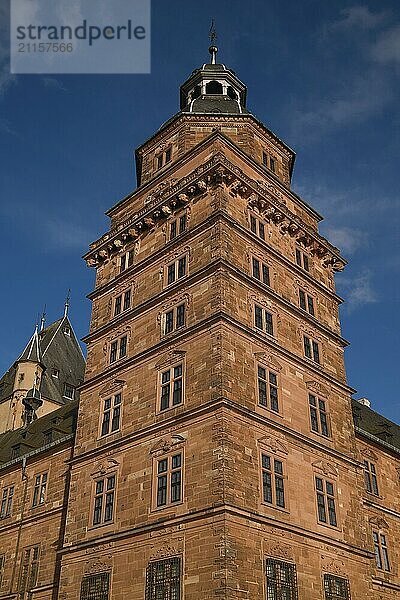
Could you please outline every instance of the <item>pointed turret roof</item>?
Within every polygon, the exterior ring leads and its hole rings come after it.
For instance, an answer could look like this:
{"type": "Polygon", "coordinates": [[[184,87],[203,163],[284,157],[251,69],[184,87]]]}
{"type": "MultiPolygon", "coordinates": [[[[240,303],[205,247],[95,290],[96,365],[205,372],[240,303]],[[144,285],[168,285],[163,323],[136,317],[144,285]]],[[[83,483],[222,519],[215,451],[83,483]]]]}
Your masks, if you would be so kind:
{"type": "Polygon", "coordinates": [[[17,362],[29,361],[38,363],[43,365],[42,357],[42,353],[39,340],[38,327],[36,324],[35,330],[27,345],[25,347],[23,351],[17,360],[17,362]]]}

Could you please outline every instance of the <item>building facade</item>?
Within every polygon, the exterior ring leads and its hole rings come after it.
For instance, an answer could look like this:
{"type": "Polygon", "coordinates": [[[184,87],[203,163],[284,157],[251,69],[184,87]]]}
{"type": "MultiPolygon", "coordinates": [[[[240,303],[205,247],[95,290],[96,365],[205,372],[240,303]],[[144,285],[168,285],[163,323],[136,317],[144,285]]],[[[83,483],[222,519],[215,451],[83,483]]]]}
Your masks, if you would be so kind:
{"type": "MultiPolygon", "coordinates": [[[[74,442],[36,453],[42,469],[18,465],[30,502],[42,497],[43,521],[33,520],[29,536],[3,553],[4,575],[0,598],[108,600],[193,600],[204,599],[331,600],[400,598],[399,543],[400,428],[351,398],[353,391],[346,382],[343,350],[347,344],[341,335],[334,275],[346,265],[338,250],[318,233],[319,215],[290,189],[295,153],[246,109],[246,86],[225,66],[216,62],[216,47],[210,47],[211,61],[195,71],[181,87],[181,110],[136,151],[138,189],[109,210],[110,230],[92,245],[85,259],[97,271],[90,330],[85,340],[88,350],[85,380],[81,388],[74,442]],[[43,481],[34,474],[44,474],[59,473],[50,498],[40,491],[43,481]],[[51,528],[48,517],[60,506],[58,526],[51,528]]],[[[15,520],[24,520],[15,498],[15,520]]],[[[0,470],[2,490],[9,487],[0,470]]],[[[10,464],[11,478],[16,476],[17,467],[10,464]]]]}

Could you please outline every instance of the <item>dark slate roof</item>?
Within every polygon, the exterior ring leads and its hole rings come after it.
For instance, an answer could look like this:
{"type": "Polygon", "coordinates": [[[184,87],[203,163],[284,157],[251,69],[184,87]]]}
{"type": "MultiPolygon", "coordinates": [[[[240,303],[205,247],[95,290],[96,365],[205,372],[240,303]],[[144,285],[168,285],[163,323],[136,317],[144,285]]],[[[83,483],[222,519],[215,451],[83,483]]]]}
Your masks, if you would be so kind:
{"type": "Polygon", "coordinates": [[[39,342],[39,337],[37,327],[36,327],[34,332],[31,338],[20,356],[18,360],[21,361],[31,361],[39,363],[42,363],[42,353],[41,348],[39,342]]]}
{"type": "Polygon", "coordinates": [[[74,400],[52,412],[32,422],[29,426],[15,430],[11,430],[4,433],[0,434],[0,468],[11,461],[16,462],[20,461],[26,455],[50,448],[69,436],[73,436],[76,430],[76,426],[78,407],[78,401],[74,400]],[[13,453],[16,447],[20,449],[19,456],[15,457],[13,453]]]}
{"type": "MultiPolygon", "coordinates": [[[[81,349],[67,315],[50,325],[37,334],[38,344],[39,344],[38,355],[45,369],[41,382],[40,391],[43,398],[62,404],[70,400],[64,397],[64,387],[66,383],[75,388],[83,382],[85,366],[85,361],[81,349]],[[51,375],[56,368],[59,372],[58,378],[51,375]],[[64,331],[68,330],[69,334],[64,331]]],[[[0,378],[0,402],[8,398],[12,393],[16,370],[16,363],[0,378]]],[[[37,347],[32,343],[35,333],[18,360],[32,360],[36,351],[31,349],[37,347]]]]}
{"type": "Polygon", "coordinates": [[[352,400],[352,405],[354,424],[358,433],[365,433],[367,437],[372,436],[378,444],[380,443],[386,447],[390,446],[395,448],[400,451],[400,426],[374,411],[370,408],[362,404],[356,400],[352,400]]]}
{"type": "Polygon", "coordinates": [[[249,114],[249,111],[245,108],[240,106],[238,102],[226,96],[220,95],[211,95],[209,94],[201,96],[193,101],[191,104],[182,109],[182,113],[196,113],[211,114],[215,113],[232,114],[243,114],[241,113],[249,114]]]}

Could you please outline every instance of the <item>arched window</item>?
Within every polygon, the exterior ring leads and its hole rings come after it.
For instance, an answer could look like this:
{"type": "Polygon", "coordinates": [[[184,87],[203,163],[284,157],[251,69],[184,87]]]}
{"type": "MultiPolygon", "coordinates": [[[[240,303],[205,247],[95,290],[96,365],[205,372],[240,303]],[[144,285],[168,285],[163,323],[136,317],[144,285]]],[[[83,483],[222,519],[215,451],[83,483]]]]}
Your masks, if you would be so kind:
{"type": "Polygon", "coordinates": [[[237,94],[235,90],[230,86],[227,89],[227,94],[231,99],[236,100],[237,100],[237,94]]]}
{"type": "Polygon", "coordinates": [[[191,94],[191,100],[193,100],[197,98],[201,95],[201,89],[200,85],[197,85],[193,90],[191,94]]]}
{"type": "Polygon", "coordinates": [[[223,88],[221,83],[217,81],[214,80],[206,84],[206,93],[209,94],[222,94],[223,92],[223,88]]]}

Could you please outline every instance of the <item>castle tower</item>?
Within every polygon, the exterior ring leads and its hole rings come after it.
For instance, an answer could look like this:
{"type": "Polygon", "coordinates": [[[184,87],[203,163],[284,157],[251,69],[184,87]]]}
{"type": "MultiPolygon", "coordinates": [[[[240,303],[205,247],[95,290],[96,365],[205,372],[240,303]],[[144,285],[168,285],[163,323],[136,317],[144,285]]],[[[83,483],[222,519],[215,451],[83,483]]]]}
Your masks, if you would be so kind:
{"type": "Polygon", "coordinates": [[[356,452],[350,389],[347,385],[343,357],[346,342],[341,335],[334,275],[346,265],[338,250],[318,233],[319,215],[290,188],[295,153],[246,109],[246,87],[227,66],[217,63],[215,46],[210,47],[211,61],[195,71],[181,87],[181,110],[136,151],[138,188],[109,210],[110,230],[92,245],[85,259],[96,271],[96,285],[90,296],[93,304],[85,382],[82,387],[62,561],[60,598],[88,600],[154,600],[324,599],[373,598],[370,570],[373,557],[363,520],[359,518],[362,500],[363,471],[356,452]]]}

